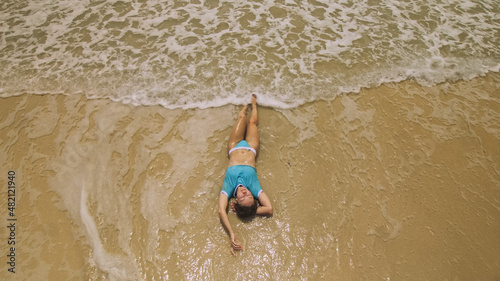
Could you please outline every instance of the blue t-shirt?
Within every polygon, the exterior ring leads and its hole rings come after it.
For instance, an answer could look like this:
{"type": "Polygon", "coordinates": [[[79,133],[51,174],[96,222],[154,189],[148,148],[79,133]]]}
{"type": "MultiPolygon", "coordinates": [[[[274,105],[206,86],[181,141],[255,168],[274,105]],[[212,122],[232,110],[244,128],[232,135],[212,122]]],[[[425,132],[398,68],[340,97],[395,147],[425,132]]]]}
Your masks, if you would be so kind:
{"type": "Polygon", "coordinates": [[[250,191],[253,196],[257,199],[262,191],[259,180],[258,180],[256,171],[254,167],[246,165],[235,165],[229,167],[226,171],[225,177],[221,193],[225,194],[229,198],[236,197],[236,188],[238,185],[242,185],[250,191]]]}

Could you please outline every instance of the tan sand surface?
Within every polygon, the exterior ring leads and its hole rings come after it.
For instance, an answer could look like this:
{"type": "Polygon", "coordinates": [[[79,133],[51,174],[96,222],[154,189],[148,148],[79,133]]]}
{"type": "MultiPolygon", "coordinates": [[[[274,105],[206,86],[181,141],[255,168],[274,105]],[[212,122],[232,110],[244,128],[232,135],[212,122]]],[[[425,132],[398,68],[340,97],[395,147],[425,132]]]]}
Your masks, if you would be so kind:
{"type": "Polygon", "coordinates": [[[0,203],[2,226],[0,248],[1,279],[18,280],[407,280],[499,280],[500,273],[500,74],[490,74],[485,77],[430,87],[421,87],[412,82],[392,83],[355,94],[340,95],[334,101],[319,101],[291,109],[259,108],[261,143],[257,169],[262,186],[273,203],[275,213],[272,218],[257,218],[250,222],[241,222],[231,213],[230,219],[245,250],[232,258],[229,249],[229,239],[222,229],[217,214],[217,200],[227,163],[227,140],[240,106],[190,110],[168,110],[159,106],[137,107],[101,100],[89,100],[80,95],[24,95],[0,99],[0,184],[4,190],[0,203]],[[15,218],[15,273],[9,272],[8,221],[15,218]],[[13,217],[8,212],[8,171],[15,172],[15,208],[13,217]]]}

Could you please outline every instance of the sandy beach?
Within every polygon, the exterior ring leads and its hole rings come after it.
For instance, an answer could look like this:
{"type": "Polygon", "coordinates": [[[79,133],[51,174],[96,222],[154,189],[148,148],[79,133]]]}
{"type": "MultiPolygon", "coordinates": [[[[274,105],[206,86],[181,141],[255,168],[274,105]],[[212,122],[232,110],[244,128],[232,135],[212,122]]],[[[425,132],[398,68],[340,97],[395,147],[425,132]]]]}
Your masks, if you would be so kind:
{"type": "Polygon", "coordinates": [[[231,212],[230,219],[245,249],[234,257],[230,254],[229,241],[217,217],[217,201],[227,163],[227,140],[240,106],[229,105],[217,108],[182,110],[172,110],[157,106],[132,106],[105,100],[90,100],[81,95],[23,95],[0,99],[0,145],[3,198],[0,202],[2,224],[1,275],[10,280],[371,280],[498,280],[500,275],[500,111],[500,73],[490,73],[485,77],[424,88],[413,82],[391,83],[356,93],[341,95],[331,101],[319,101],[291,109],[259,108],[261,147],[257,163],[257,170],[263,188],[276,209],[272,218],[257,218],[248,223],[241,222],[231,212]],[[15,273],[9,272],[10,253],[8,219],[15,219],[15,273]],[[8,211],[9,170],[15,173],[15,209],[8,211]]]}

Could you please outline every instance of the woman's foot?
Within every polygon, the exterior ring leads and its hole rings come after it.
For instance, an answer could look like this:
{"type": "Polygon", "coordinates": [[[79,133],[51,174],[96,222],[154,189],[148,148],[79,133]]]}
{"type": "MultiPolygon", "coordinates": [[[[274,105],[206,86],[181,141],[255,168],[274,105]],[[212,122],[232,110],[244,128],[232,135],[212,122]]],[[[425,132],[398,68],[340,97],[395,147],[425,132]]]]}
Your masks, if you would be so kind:
{"type": "Polygon", "coordinates": [[[250,118],[250,123],[255,123],[253,124],[258,125],[258,121],[257,106],[257,96],[254,94],[252,94],[252,110],[250,118]]]}

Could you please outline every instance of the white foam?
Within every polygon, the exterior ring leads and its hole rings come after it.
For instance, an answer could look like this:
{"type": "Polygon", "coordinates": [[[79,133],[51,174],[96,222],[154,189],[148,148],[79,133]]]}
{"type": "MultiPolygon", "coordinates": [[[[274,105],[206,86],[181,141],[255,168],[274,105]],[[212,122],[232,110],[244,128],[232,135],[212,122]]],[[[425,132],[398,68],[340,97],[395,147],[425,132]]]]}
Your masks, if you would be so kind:
{"type": "Polygon", "coordinates": [[[92,244],[94,260],[101,270],[108,273],[111,280],[138,280],[140,275],[138,269],[137,264],[133,263],[134,259],[130,259],[126,257],[122,257],[117,255],[113,255],[106,252],[100,239],[98,231],[94,221],[87,208],[87,197],[84,186],[81,190],[80,212],[82,221],[86,228],[89,237],[92,244]]]}
{"type": "Polygon", "coordinates": [[[229,103],[244,104],[250,93],[258,93],[264,105],[288,108],[319,99],[331,99],[344,91],[357,91],[363,87],[373,87],[381,83],[412,79],[424,85],[434,85],[448,80],[469,79],[500,68],[500,39],[490,35],[499,28],[492,5],[487,2],[480,6],[471,1],[462,2],[458,5],[429,1],[365,3],[325,2],[321,4],[286,1],[280,4],[273,1],[256,2],[236,1],[221,1],[216,7],[206,7],[201,3],[183,3],[175,8],[177,2],[150,1],[141,5],[115,1],[96,3],[72,0],[54,2],[47,0],[30,3],[18,10],[11,5],[1,13],[2,51],[0,58],[0,96],[12,96],[23,92],[38,93],[84,93],[90,98],[106,98],[136,105],[160,104],[168,108],[203,108],[223,105],[229,103]],[[275,18],[270,11],[273,6],[287,12],[275,18]],[[21,17],[24,21],[12,21],[21,17]]]}

